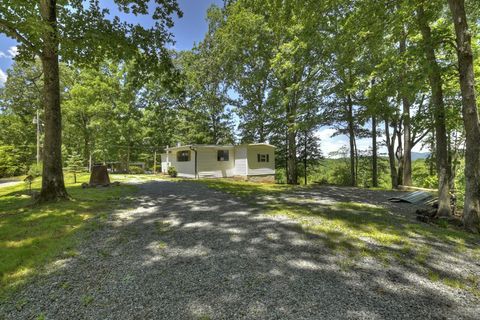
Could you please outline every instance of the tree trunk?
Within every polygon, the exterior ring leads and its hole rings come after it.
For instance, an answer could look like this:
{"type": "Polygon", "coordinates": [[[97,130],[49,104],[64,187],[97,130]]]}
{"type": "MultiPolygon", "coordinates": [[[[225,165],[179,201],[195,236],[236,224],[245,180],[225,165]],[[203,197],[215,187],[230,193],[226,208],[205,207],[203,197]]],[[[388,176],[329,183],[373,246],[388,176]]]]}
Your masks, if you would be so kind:
{"type": "Polygon", "coordinates": [[[130,173],[130,142],[127,147],[127,151],[126,166],[126,172],[129,173],[130,173]]]}
{"type": "Polygon", "coordinates": [[[396,132],[398,144],[396,152],[396,158],[398,162],[397,181],[397,185],[403,185],[403,144],[401,128],[402,128],[402,123],[400,120],[399,127],[396,132]]]}
{"type": "Polygon", "coordinates": [[[374,187],[378,187],[378,174],[377,155],[377,120],[376,116],[372,116],[372,186],[374,187]]]}
{"type": "Polygon", "coordinates": [[[356,186],[357,182],[356,180],[355,159],[355,135],[353,119],[353,103],[350,95],[348,95],[347,98],[347,108],[348,130],[349,134],[350,152],[350,166],[351,182],[351,186],[356,186]]]}
{"type": "Polygon", "coordinates": [[[480,128],[478,110],[476,104],[475,81],[473,62],[473,55],[471,45],[471,35],[468,27],[465,9],[464,0],[448,0],[452,14],[456,33],[457,51],[459,67],[460,83],[462,95],[462,107],[463,118],[466,135],[465,166],[465,175],[466,181],[465,196],[463,216],[465,227],[472,232],[480,232],[480,226],[480,128]]]}
{"type": "Polygon", "coordinates": [[[423,39],[423,48],[426,60],[428,65],[427,69],[432,95],[432,104],[434,109],[436,141],[437,168],[439,184],[438,193],[439,198],[437,216],[451,216],[448,170],[448,159],[446,129],[445,108],[443,98],[443,93],[441,73],[440,68],[436,59],[433,41],[430,28],[422,3],[417,7],[417,17],[420,29],[423,39]]]}
{"type": "Polygon", "coordinates": [[[290,101],[287,106],[287,142],[288,146],[287,161],[287,166],[288,170],[287,177],[287,184],[298,184],[298,180],[297,163],[296,155],[297,151],[296,146],[296,104],[290,101]]]}
{"type": "Polygon", "coordinates": [[[307,139],[308,137],[308,133],[306,130],[304,133],[304,170],[304,184],[307,185],[308,179],[307,171],[307,167],[308,143],[307,139]]]}
{"type": "MultiPolygon", "coordinates": [[[[408,186],[412,186],[412,170],[411,155],[412,145],[411,134],[410,109],[411,105],[408,97],[407,88],[407,83],[405,72],[402,67],[402,69],[400,73],[401,93],[403,112],[402,119],[403,117],[403,134],[404,132],[403,141],[402,171],[402,184],[408,186]]],[[[404,29],[403,31],[403,35],[400,42],[399,47],[400,54],[403,56],[406,51],[406,37],[404,29]]]]}
{"type": "Polygon", "coordinates": [[[394,131],[392,138],[390,135],[390,128],[389,126],[388,115],[385,119],[385,126],[386,142],[388,153],[390,169],[391,183],[393,189],[394,189],[398,188],[398,184],[397,173],[394,148],[395,142],[395,135],[396,133],[394,131]]]}
{"type": "Polygon", "coordinates": [[[285,135],[285,148],[284,152],[285,166],[285,174],[288,180],[289,173],[288,166],[288,130],[286,130],[285,135]]]}
{"type": "Polygon", "coordinates": [[[61,143],[61,117],[60,94],[58,53],[58,44],[56,20],[56,0],[40,0],[40,11],[43,20],[51,26],[51,29],[45,32],[43,40],[43,50],[40,57],[42,64],[44,79],[43,98],[44,102],[45,132],[44,144],[42,186],[39,198],[40,202],[56,200],[67,199],[68,195],[65,188],[62,166],[61,143]]]}

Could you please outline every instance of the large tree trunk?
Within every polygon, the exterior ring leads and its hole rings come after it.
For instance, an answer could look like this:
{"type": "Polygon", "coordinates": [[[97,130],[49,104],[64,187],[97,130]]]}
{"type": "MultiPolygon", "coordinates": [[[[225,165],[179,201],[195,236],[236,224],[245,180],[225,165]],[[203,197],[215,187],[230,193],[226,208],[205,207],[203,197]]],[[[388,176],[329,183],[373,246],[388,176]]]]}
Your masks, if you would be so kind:
{"type": "Polygon", "coordinates": [[[463,215],[465,227],[469,230],[475,232],[480,232],[480,129],[478,110],[476,105],[475,86],[475,80],[473,62],[473,55],[471,45],[471,35],[468,27],[465,9],[464,0],[448,0],[452,14],[456,33],[457,51],[459,67],[460,83],[462,95],[462,102],[463,106],[462,110],[466,136],[465,165],[465,174],[466,182],[464,208],[463,215]]]}
{"type": "MultiPolygon", "coordinates": [[[[402,119],[403,117],[403,131],[404,135],[403,140],[402,174],[402,184],[408,186],[412,186],[412,174],[411,153],[412,147],[411,134],[410,109],[411,105],[408,97],[407,88],[407,81],[405,71],[402,67],[400,74],[401,91],[401,95],[403,112],[402,119]]],[[[406,35],[403,29],[403,34],[399,44],[399,51],[402,56],[406,53],[406,35]]]]}
{"type": "Polygon", "coordinates": [[[348,95],[347,98],[347,108],[348,130],[349,135],[350,153],[350,166],[351,182],[351,186],[356,186],[357,184],[356,178],[355,153],[355,135],[353,115],[353,102],[350,95],[348,95]]]}
{"type": "Polygon", "coordinates": [[[377,120],[376,116],[372,116],[372,186],[374,187],[378,187],[378,177],[377,150],[377,120]]]}
{"type": "Polygon", "coordinates": [[[396,132],[393,133],[392,138],[390,135],[390,130],[388,116],[386,116],[385,119],[385,126],[386,142],[388,153],[390,169],[391,183],[393,189],[399,188],[398,187],[397,170],[396,165],[394,148],[395,142],[395,138],[396,132]]]}
{"type": "Polygon", "coordinates": [[[440,68],[436,59],[433,41],[430,28],[422,3],[417,7],[417,17],[420,29],[423,39],[423,48],[428,66],[427,70],[432,94],[432,103],[434,111],[435,122],[436,142],[437,168],[439,183],[438,194],[439,198],[437,216],[451,216],[448,170],[448,159],[446,129],[445,108],[443,98],[443,93],[441,73],[440,68]]]}
{"type": "Polygon", "coordinates": [[[56,200],[67,199],[68,195],[65,188],[62,166],[61,143],[61,118],[60,95],[59,73],[58,50],[58,44],[56,20],[56,0],[40,0],[40,8],[42,19],[50,25],[51,29],[46,32],[43,39],[43,50],[40,57],[42,64],[44,79],[43,97],[45,118],[45,133],[43,163],[42,187],[39,199],[40,202],[56,200]]]}

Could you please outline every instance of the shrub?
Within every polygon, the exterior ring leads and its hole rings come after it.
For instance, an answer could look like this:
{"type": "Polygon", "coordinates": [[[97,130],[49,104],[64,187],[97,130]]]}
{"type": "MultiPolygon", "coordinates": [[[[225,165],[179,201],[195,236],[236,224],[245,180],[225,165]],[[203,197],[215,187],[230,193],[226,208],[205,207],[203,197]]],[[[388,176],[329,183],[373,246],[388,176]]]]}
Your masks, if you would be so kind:
{"type": "Polygon", "coordinates": [[[286,184],[287,181],[285,169],[283,168],[277,168],[275,172],[275,179],[276,183],[281,184],[286,184]]]}
{"type": "Polygon", "coordinates": [[[175,167],[171,166],[170,166],[167,171],[168,175],[170,175],[172,177],[176,177],[177,175],[177,171],[175,167]]]}
{"type": "Polygon", "coordinates": [[[25,167],[21,159],[23,154],[19,150],[12,146],[0,146],[0,177],[7,177],[19,175],[25,172],[25,167]]]}
{"type": "Polygon", "coordinates": [[[133,174],[144,174],[145,172],[143,168],[136,166],[130,166],[129,168],[129,172],[133,174]]]}
{"type": "Polygon", "coordinates": [[[38,164],[35,163],[31,165],[28,171],[28,175],[32,176],[34,178],[38,177],[42,175],[43,167],[42,163],[38,164]]]}

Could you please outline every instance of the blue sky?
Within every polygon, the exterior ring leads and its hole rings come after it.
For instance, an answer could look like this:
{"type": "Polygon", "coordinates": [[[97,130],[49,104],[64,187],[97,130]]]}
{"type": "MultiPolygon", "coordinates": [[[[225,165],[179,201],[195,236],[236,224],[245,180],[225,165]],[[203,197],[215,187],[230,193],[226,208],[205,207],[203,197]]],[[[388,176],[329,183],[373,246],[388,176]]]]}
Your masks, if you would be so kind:
{"type": "MultiPolygon", "coordinates": [[[[175,25],[171,30],[174,35],[175,44],[174,48],[178,50],[187,50],[192,48],[194,44],[202,40],[207,31],[206,14],[207,9],[213,4],[223,6],[223,0],[177,0],[183,13],[183,18],[174,17],[175,25]]],[[[6,71],[11,65],[16,52],[16,42],[0,34],[0,87],[6,80],[6,71]]],[[[344,145],[347,145],[348,142],[345,136],[338,136],[331,138],[335,130],[323,126],[316,134],[321,140],[321,144],[324,155],[328,156],[329,152],[335,151],[344,145]]],[[[147,27],[152,24],[152,20],[146,16],[142,16],[136,17],[132,15],[124,15],[118,12],[115,7],[112,0],[101,0],[103,7],[111,8],[111,14],[120,16],[130,22],[135,23],[139,23],[147,27]]],[[[359,150],[365,150],[371,147],[370,139],[359,139],[357,142],[359,150]]],[[[380,152],[385,152],[385,148],[380,148],[380,152]]],[[[414,151],[420,151],[418,147],[414,151]]]]}

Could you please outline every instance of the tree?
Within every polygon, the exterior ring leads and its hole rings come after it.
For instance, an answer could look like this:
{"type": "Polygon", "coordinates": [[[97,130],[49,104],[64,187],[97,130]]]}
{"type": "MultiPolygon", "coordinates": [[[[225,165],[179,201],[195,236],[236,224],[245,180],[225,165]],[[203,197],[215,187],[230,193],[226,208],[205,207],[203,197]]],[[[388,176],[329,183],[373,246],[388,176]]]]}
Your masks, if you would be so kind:
{"type": "Polygon", "coordinates": [[[476,104],[475,81],[473,58],[473,54],[471,44],[471,36],[466,15],[464,0],[450,0],[448,1],[455,29],[460,82],[462,97],[462,110],[466,136],[465,165],[465,174],[466,182],[464,208],[463,215],[465,227],[469,230],[475,232],[480,232],[480,126],[478,113],[478,109],[476,104]]]}
{"type": "Polygon", "coordinates": [[[443,94],[441,71],[435,53],[435,45],[433,41],[431,29],[429,25],[429,18],[426,13],[423,1],[421,1],[416,8],[417,22],[422,35],[422,42],[425,58],[427,72],[429,79],[432,95],[432,104],[434,117],[436,141],[436,147],[437,167],[439,182],[439,197],[437,214],[440,216],[451,216],[449,185],[449,174],[448,161],[447,142],[446,127],[445,110],[443,94]]]}
{"type": "Polygon", "coordinates": [[[239,128],[241,141],[246,143],[257,142],[266,142],[270,134],[272,121],[271,114],[272,109],[270,95],[272,87],[272,68],[271,63],[274,53],[272,49],[273,43],[273,37],[262,14],[258,14],[240,5],[229,6],[226,13],[227,18],[224,24],[220,26],[215,35],[215,39],[218,43],[222,65],[228,85],[238,94],[238,99],[233,101],[240,119],[239,128]]]}
{"type": "Polygon", "coordinates": [[[74,182],[76,185],[77,181],[77,177],[76,174],[80,171],[83,165],[83,160],[79,154],[77,152],[73,151],[68,157],[66,162],[68,171],[72,173],[73,173],[74,178],[74,182]]]}
{"type": "MultiPolygon", "coordinates": [[[[98,0],[90,0],[88,6],[83,1],[61,2],[54,0],[42,0],[38,3],[32,0],[15,1],[5,1],[0,4],[0,31],[19,42],[19,59],[26,59],[39,56],[42,64],[43,78],[43,97],[45,122],[44,162],[43,169],[42,188],[39,198],[40,202],[68,198],[63,179],[61,149],[61,117],[59,57],[67,61],[75,61],[79,63],[97,62],[107,56],[114,58],[137,57],[139,70],[147,66],[160,67],[164,70],[170,68],[164,44],[170,39],[170,34],[164,29],[173,25],[171,13],[180,13],[176,0],[156,0],[157,5],[152,18],[157,21],[154,27],[146,30],[140,26],[123,22],[118,18],[109,21],[107,17],[108,11],[102,9],[98,0]]],[[[116,2],[120,10],[127,13],[131,12],[135,15],[144,15],[149,13],[149,2],[145,0],[116,2]]]]}

